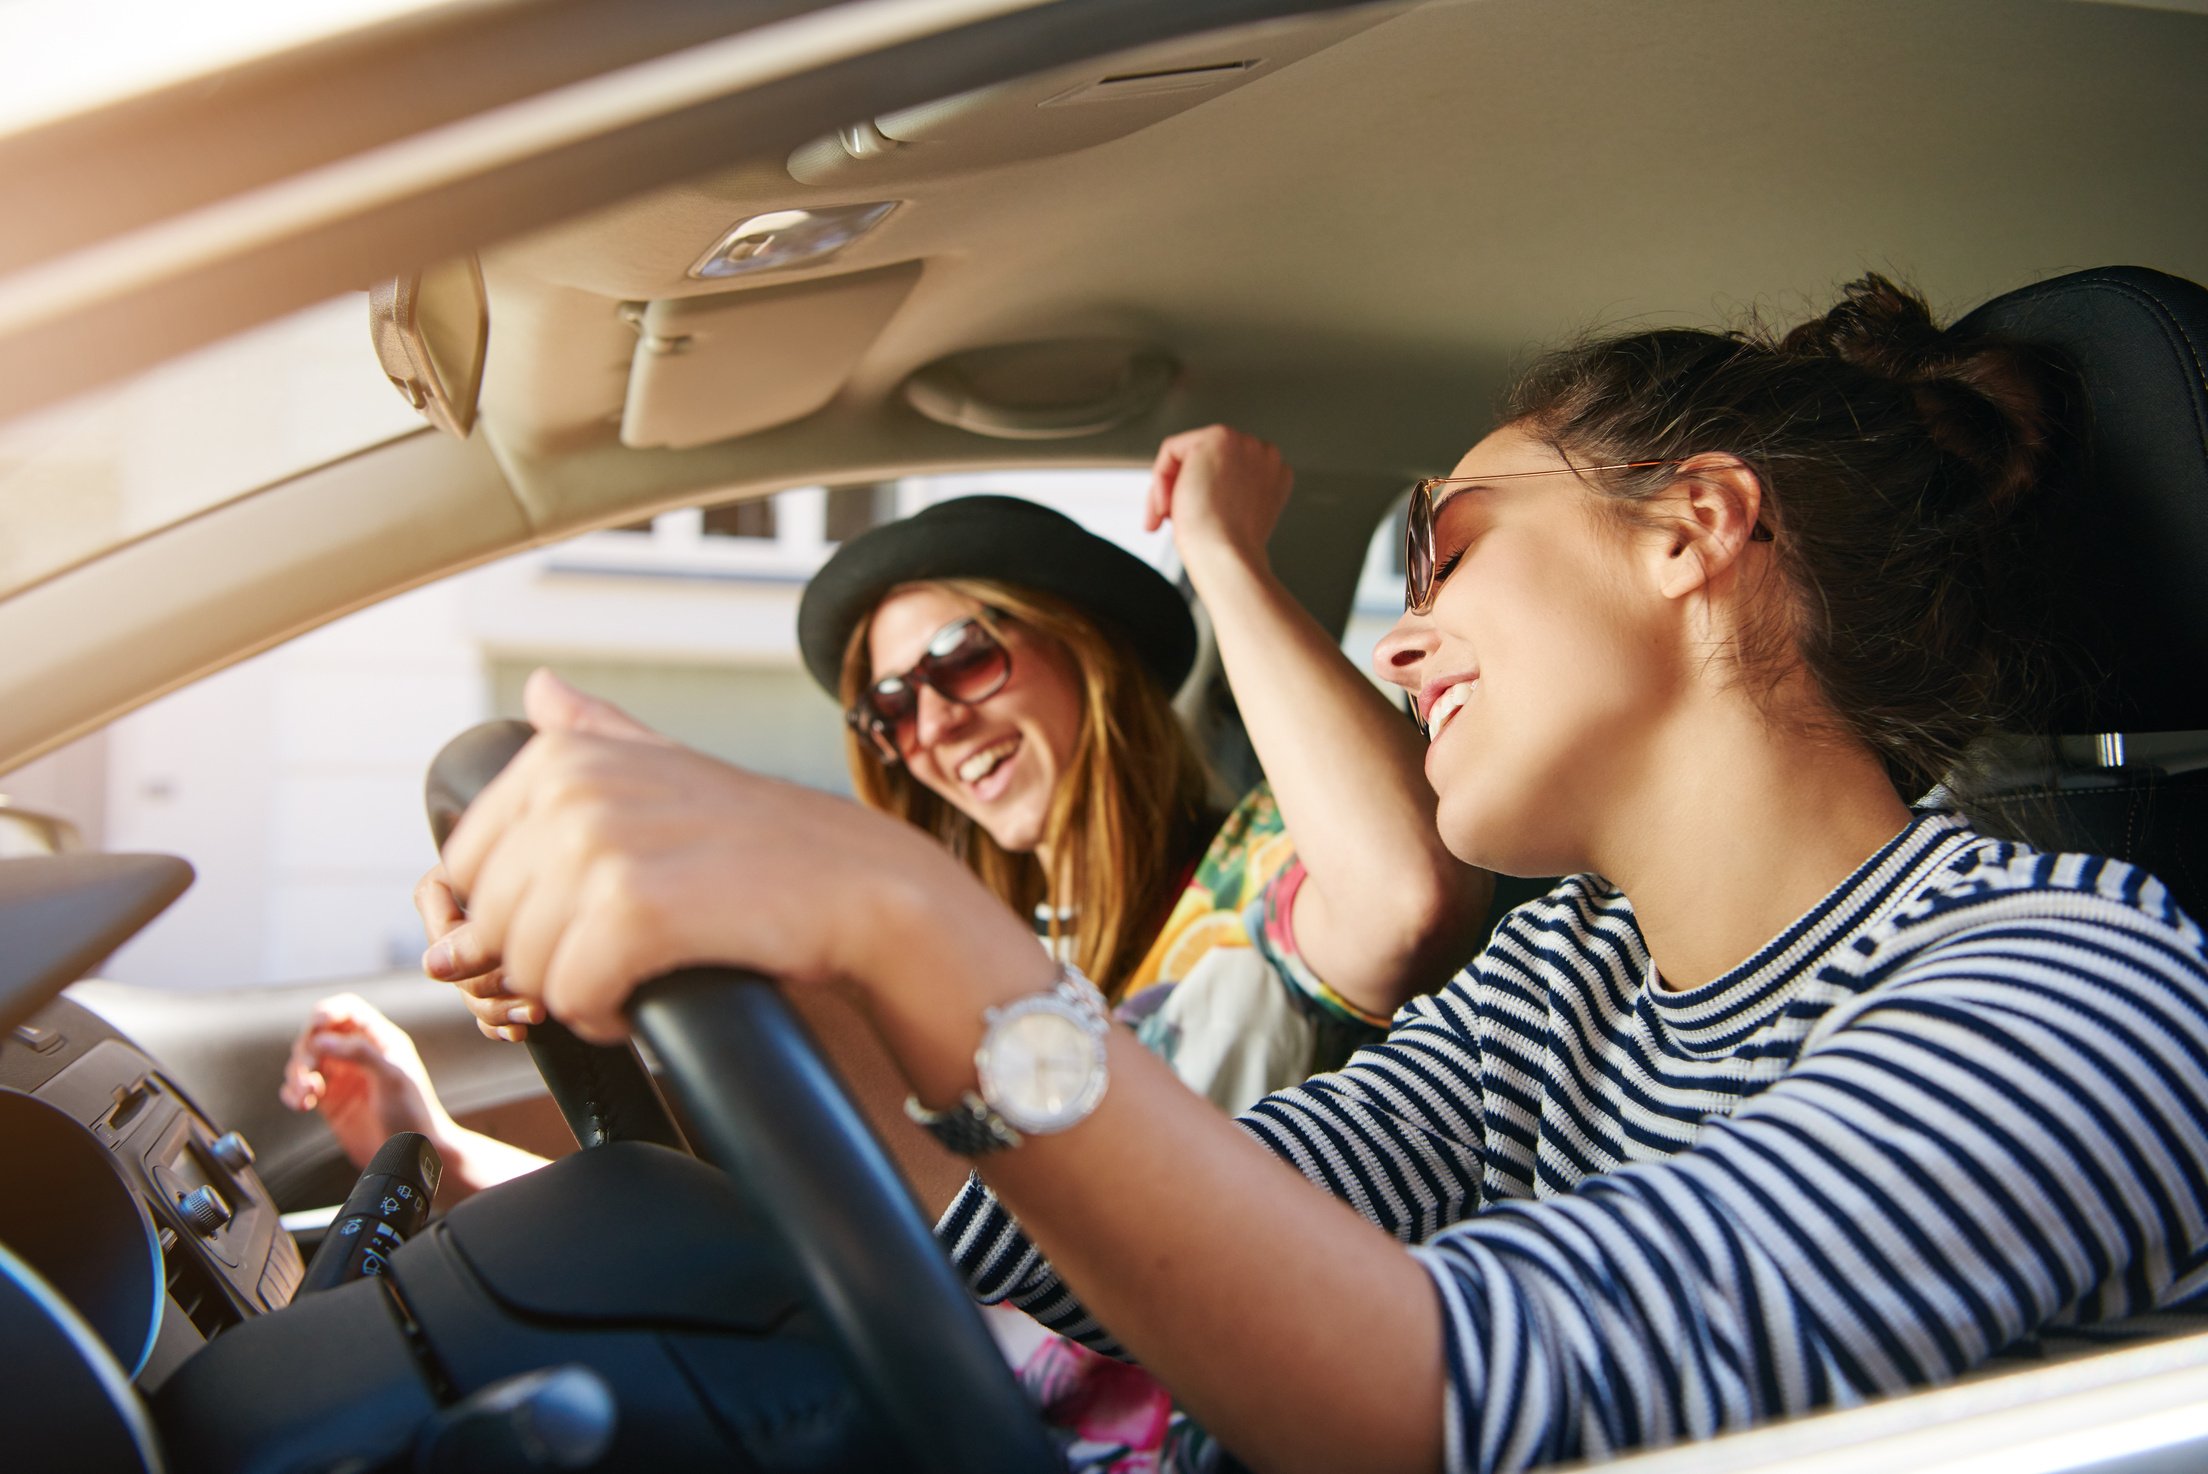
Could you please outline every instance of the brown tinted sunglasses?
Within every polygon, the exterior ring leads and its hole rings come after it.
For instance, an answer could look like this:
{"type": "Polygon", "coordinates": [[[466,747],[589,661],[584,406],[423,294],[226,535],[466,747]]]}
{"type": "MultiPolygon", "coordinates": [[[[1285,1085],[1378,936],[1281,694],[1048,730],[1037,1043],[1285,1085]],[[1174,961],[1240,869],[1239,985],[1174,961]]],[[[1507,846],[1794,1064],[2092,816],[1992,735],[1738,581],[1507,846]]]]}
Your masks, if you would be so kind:
{"type": "Polygon", "coordinates": [[[1010,653],[982,616],[967,616],[942,627],[931,638],[920,659],[904,673],[882,676],[865,688],[845,714],[848,724],[871,741],[875,753],[885,765],[898,765],[915,732],[922,686],[933,690],[945,699],[961,705],[974,705],[996,694],[1008,681],[1011,671],[1010,653]]]}

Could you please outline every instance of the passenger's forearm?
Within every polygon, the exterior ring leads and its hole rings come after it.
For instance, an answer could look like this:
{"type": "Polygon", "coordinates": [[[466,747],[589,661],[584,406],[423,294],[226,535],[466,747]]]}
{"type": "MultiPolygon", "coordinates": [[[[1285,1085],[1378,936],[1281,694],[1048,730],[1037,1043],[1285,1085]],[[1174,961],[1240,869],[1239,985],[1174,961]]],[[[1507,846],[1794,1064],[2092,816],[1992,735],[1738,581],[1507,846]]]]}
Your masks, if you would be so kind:
{"type": "Polygon", "coordinates": [[[444,1169],[437,1196],[437,1207],[448,1208],[477,1192],[518,1177],[546,1165],[545,1158],[494,1137],[454,1124],[435,1138],[444,1169]]]}
{"type": "Polygon", "coordinates": [[[1189,560],[1188,573],[1212,618],[1221,657],[1239,708],[1307,873],[1294,918],[1299,949],[1318,974],[1353,1002],[1384,1015],[1462,962],[1492,896],[1492,877],[1450,857],[1434,829],[1434,794],[1423,773],[1425,744],[1416,730],[1345,657],[1338,645],[1262,564],[1221,547],[1189,560]]]}

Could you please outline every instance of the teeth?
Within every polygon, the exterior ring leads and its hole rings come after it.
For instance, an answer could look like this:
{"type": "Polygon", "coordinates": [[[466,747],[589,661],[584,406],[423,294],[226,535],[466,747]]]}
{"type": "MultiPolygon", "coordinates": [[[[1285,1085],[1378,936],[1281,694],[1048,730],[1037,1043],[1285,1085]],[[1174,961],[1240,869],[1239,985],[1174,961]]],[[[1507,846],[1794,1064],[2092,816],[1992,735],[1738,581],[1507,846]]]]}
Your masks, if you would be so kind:
{"type": "Polygon", "coordinates": [[[1011,754],[1018,744],[1017,737],[1012,737],[976,753],[959,766],[957,773],[961,781],[970,784],[978,781],[992,772],[1011,754]]]}
{"type": "Polygon", "coordinates": [[[1467,703],[1477,684],[1476,679],[1459,683],[1448,688],[1438,697],[1429,711],[1427,723],[1430,741],[1437,739],[1446,723],[1467,703]]]}

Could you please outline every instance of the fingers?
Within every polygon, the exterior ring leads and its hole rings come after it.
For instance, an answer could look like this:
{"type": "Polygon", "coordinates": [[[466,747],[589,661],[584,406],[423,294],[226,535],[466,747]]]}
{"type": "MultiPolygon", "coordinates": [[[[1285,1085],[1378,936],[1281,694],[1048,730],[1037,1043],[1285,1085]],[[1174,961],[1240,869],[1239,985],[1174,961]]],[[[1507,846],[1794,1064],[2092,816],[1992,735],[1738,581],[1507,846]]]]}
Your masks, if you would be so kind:
{"type": "Polygon", "coordinates": [[[633,897],[601,874],[592,903],[583,909],[580,921],[562,929],[546,969],[545,1003],[577,1037],[594,1044],[618,1043],[630,1035],[626,1007],[636,984],[661,970],[637,954],[635,937],[652,933],[655,923],[633,897]]]}
{"type": "Polygon", "coordinates": [[[327,1091],[326,1079],[303,1052],[305,1040],[294,1046],[293,1056],[287,1061],[279,1091],[280,1102],[290,1110],[301,1112],[313,1110],[327,1091]]]}
{"type": "Polygon", "coordinates": [[[452,983],[481,997],[488,991],[502,991],[501,958],[485,944],[477,930],[462,923],[437,939],[423,954],[421,964],[424,975],[436,981],[452,983]]]}
{"type": "Polygon", "coordinates": [[[527,1037],[529,1026],[543,1022],[546,1017],[543,1004],[503,993],[482,998],[470,997],[463,999],[480,1033],[487,1038],[501,1042],[520,1042],[527,1037]]]}
{"type": "Polygon", "coordinates": [[[416,885],[412,901],[423,924],[426,937],[432,944],[465,921],[465,912],[458,900],[444,866],[441,862],[432,867],[416,885]]]}
{"type": "Polygon", "coordinates": [[[391,1074],[395,1070],[381,1042],[344,1020],[325,1018],[319,1005],[316,1018],[294,1042],[286,1064],[278,1099],[292,1111],[315,1110],[329,1094],[330,1086],[327,1067],[333,1060],[391,1074]]]}
{"type": "Polygon", "coordinates": [[[316,1003],[288,1051],[278,1092],[280,1101],[294,1111],[312,1110],[327,1091],[327,1081],[318,1067],[323,1053],[316,1046],[317,1038],[327,1033],[352,1026],[355,1005],[368,1007],[357,995],[344,994],[326,997],[316,1003]]]}
{"type": "MultiPolygon", "coordinates": [[[[483,902],[475,884],[492,851],[508,833],[528,816],[535,787],[531,776],[554,744],[541,739],[529,742],[497,776],[481,790],[447,838],[441,869],[452,894],[470,896],[479,908],[483,902]]],[[[434,938],[441,941],[452,928],[448,927],[434,938]]]]}
{"type": "Polygon", "coordinates": [[[379,1008],[357,993],[342,993],[325,997],[316,1003],[302,1032],[302,1036],[328,1032],[358,1032],[386,1047],[393,1041],[406,1042],[406,1035],[379,1008]]]}
{"type": "Polygon", "coordinates": [[[524,708],[532,724],[541,731],[570,731],[667,744],[669,740],[610,702],[589,695],[566,683],[548,667],[538,667],[529,677],[524,688],[524,708]]]}
{"type": "Polygon", "coordinates": [[[319,1065],[331,1061],[341,1061],[388,1073],[394,1070],[387,1053],[377,1041],[359,1032],[336,1030],[325,1030],[312,1034],[306,1044],[319,1065]]]}
{"type": "Polygon", "coordinates": [[[1152,478],[1146,494],[1144,530],[1153,533],[1170,518],[1172,490],[1180,469],[1182,458],[1179,447],[1180,437],[1171,437],[1162,443],[1152,465],[1152,478]]]}

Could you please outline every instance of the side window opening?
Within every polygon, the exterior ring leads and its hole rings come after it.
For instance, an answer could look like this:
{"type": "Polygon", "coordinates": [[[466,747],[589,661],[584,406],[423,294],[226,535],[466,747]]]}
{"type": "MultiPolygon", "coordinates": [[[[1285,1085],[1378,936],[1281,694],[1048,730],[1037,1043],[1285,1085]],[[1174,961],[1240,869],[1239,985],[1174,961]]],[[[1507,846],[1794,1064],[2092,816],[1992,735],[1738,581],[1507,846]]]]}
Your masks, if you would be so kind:
{"type": "Polygon", "coordinates": [[[687,744],[788,780],[848,793],[840,715],[804,672],[794,646],[795,607],[806,580],[838,542],[938,500],[982,491],[1034,496],[1176,573],[1168,535],[1140,531],[1145,471],[1053,470],[924,477],[836,487],[800,486],[775,495],[673,511],[507,558],[365,609],[149,705],[85,739],[0,778],[0,796],[73,822],[87,847],[183,854],[200,878],[180,902],[98,971],[113,981],[176,989],[328,984],[416,969],[422,944],[410,891],[433,857],[421,805],[422,768],[443,740],[481,719],[520,714],[522,682],[545,663],[687,744]]]}

